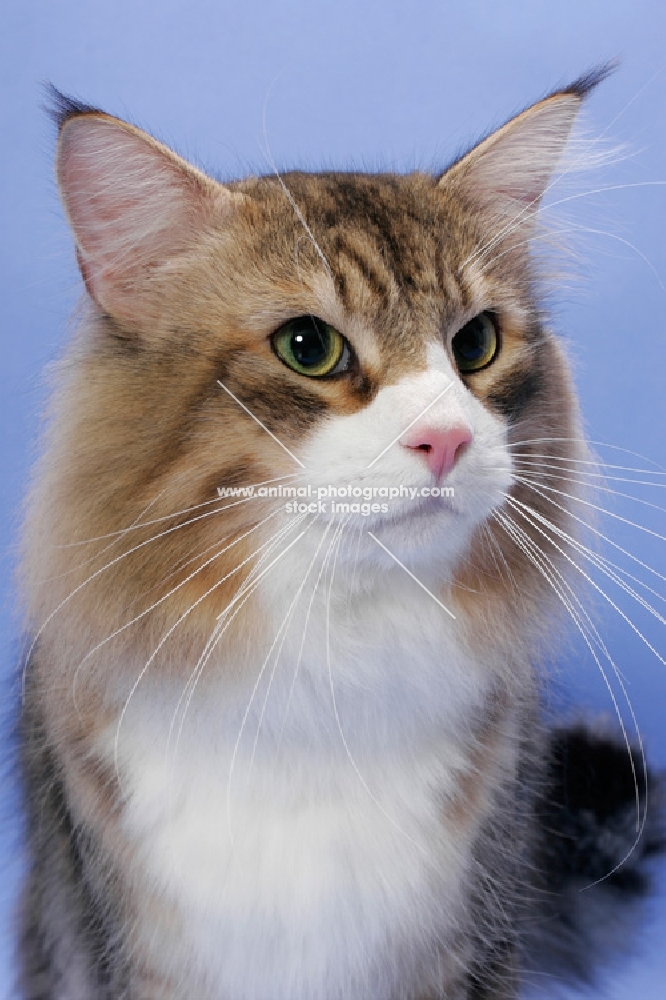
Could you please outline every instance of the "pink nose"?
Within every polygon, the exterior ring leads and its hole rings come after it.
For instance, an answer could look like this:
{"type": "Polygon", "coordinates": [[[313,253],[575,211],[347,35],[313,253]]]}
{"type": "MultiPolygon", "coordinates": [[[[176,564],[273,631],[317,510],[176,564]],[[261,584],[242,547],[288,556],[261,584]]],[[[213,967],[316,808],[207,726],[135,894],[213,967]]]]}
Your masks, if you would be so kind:
{"type": "Polygon", "coordinates": [[[472,431],[465,425],[460,425],[445,429],[434,427],[418,427],[411,430],[401,444],[410,449],[422,452],[427,464],[437,481],[450,472],[463,451],[472,442],[472,431]]]}

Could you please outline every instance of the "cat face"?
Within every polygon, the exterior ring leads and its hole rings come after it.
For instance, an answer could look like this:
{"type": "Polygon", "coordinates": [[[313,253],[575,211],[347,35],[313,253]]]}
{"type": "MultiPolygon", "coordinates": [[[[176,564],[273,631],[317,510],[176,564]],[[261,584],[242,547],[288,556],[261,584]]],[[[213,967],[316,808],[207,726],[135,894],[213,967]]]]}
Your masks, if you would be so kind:
{"type": "MultiPolygon", "coordinates": [[[[513,473],[513,449],[568,456],[578,432],[576,408],[562,351],[542,323],[528,247],[540,198],[563,148],[589,81],[541,101],[488,138],[440,175],[291,174],[220,185],[132,126],[90,109],[68,104],[62,110],[56,172],[88,295],[88,312],[62,375],[48,451],[51,474],[43,474],[33,507],[41,577],[64,573],[56,555],[44,574],[44,538],[69,546],[71,541],[129,536],[133,549],[104,570],[104,600],[118,600],[118,623],[126,620],[128,608],[178,589],[183,608],[225,606],[257,559],[265,538],[306,525],[313,543],[338,522],[355,529],[354,561],[380,567],[405,558],[448,579],[455,573],[473,591],[480,575],[488,578],[489,537],[512,572],[539,575],[517,549],[496,537],[492,514],[522,490],[513,473]],[[278,484],[298,491],[294,501],[262,495],[220,498],[219,490],[278,484]]],[[[80,572],[68,565],[67,593],[80,572]]]]}

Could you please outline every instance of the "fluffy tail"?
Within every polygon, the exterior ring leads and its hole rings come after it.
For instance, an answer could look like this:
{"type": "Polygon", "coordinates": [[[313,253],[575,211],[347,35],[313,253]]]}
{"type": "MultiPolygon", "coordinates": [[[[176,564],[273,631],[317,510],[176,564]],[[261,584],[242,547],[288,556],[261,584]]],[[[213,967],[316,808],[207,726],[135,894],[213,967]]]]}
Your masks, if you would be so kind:
{"type": "Polygon", "coordinates": [[[650,860],[666,849],[666,836],[664,780],[642,766],[640,753],[633,752],[635,772],[624,742],[580,725],[552,731],[547,782],[538,800],[539,840],[536,863],[541,880],[539,892],[539,915],[529,930],[528,968],[563,979],[593,983],[602,963],[629,949],[640,921],[640,904],[651,888],[650,860]]]}

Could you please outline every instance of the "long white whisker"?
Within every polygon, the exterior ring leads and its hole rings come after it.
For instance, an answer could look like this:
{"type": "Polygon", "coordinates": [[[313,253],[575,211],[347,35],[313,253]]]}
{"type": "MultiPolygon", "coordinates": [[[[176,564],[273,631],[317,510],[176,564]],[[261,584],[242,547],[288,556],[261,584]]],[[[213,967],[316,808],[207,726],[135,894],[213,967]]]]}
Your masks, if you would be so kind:
{"type": "MultiPolygon", "coordinates": [[[[284,716],[279,738],[276,745],[280,748],[290,708],[302,659],[307,630],[315,597],[323,574],[328,563],[332,548],[332,543],[328,548],[323,560],[309,600],[305,618],[299,651],[285,708],[284,716]]],[[[326,526],[324,532],[320,545],[321,546],[328,534],[333,522],[329,521],[326,526]]]]}
{"type": "Polygon", "coordinates": [[[184,703],[173,756],[175,760],[186,715],[199,679],[220,639],[247,600],[255,591],[263,575],[262,567],[275,549],[290,532],[304,520],[306,515],[302,515],[278,529],[269,539],[252,554],[260,556],[252,566],[247,578],[240,584],[232,599],[219,616],[213,629],[192,671],[175,707],[170,726],[167,741],[167,754],[180,705],[184,703]],[[235,608],[233,614],[229,617],[230,608],[235,608]]]}
{"type": "Polygon", "coordinates": [[[555,467],[546,463],[532,462],[528,463],[522,460],[514,464],[521,471],[533,475],[537,474],[545,479],[572,483],[576,485],[585,486],[593,485],[595,491],[603,492],[649,506],[666,514],[666,508],[660,506],[651,502],[614,488],[596,483],[590,484],[590,478],[598,478],[605,482],[612,481],[630,483],[640,486],[649,486],[657,488],[666,488],[666,483],[653,483],[622,477],[610,477],[585,471],[569,470],[562,466],[555,467]],[[584,479],[578,478],[582,476],[588,477],[584,479]],[[549,472],[548,468],[554,470],[549,472]]]}
{"type": "MultiPolygon", "coordinates": [[[[665,185],[666,181],[647,181],[613,185],[607,185],[561,198],[553,202],[538,204],[539,199],[535,199],[526,206],[510,220],[491,238],[474,251],[460,266],[459,271],[476,259],[493,249],[505,236],[509,236],[523,225],[530,221],[538,215],[566,203],[602,193],[633,188],[661,186],[665,185]]],[[[567,171],[547,186],[540,198],[544,196],[548,191],[566,175],[567,171]]]]}
{"type": "Polygon", "coordinates": [[[282,632],[282,635],[275,657],[262,707],[257,725],[248,771],[248,784],[252,772],[259,736],[279,659],[295,609],[317,557],[325,540],[327,532],[325,531],[306,570],[304,578],[291,602],[286,614],[267,655],[266,660],[262,668],[262,673],[282,632]]]}
{"type": "Polygon", "coordinates": [[[610,517],[620,521],[638,530],[646,533],[662,541],[666,541],[666,537],[657,532],[620,515],[603,507],[583,498],[549,486],[540,482],[539,487],[547,492],[556,494],[591,508],[610,517]]]}
{"type": "Polygon", "coordinates": [[[521,589],[518,585],[514,575],[498,542],[493,536],[488,524],[483,523],[484,535],[488,540],[493,561],[501,581],[502,577],[502,569],[497,560],[496,554],[500,558],[510,583],[516,593],[521,595],[521,589]]]}
{"type": "Polygon", "coordinates": [[[150,613],[156,608],[189,582],[204,569],[226,552],[279,513],[277,509],[247,531],[237,537],[230,543],[222,548],[202,564],[177,585],[143,611],[115,630],[109,635],[94,646],[79,663],[75,671],[72,684],[72,691],[74,703],[76,708],[76,688],[79,674],[85,662],[107,643],[150,613]]]}
{"type": "Polygon", "coordinates": [[[583,526],[596,536],[604,541],[635,563],[661,580],[666,581],[666,575],[660,573],[651,566],[631,553],[584,519],[575,514],[550,496],[540,490],[539,485],[523,477],[516,477],[517,481],[526,486],[556,508],[564,512],[567,516],[583,526]]]}
{"type": "Polygon", "coordinates": [[[272,83],[266,95],[263,111],[263,132],[266,154],[272,169],[283,191],[311,242],[316,252],[323,264],[328,276],[332,278],[332,271],[325,256],[313,234],[298,205],[288,189],[281,176],[273,159],[268,140],[266,119],[268,99],[273,85],[272,83]]]}
{"type": "Polygon", "coordinates": [[[404,565],[371,531],[366,532],[411,578],[425,592],[454,620],[456,620],[456,616],[404,565]]]}
{"type": "MultiPolygon", "coordinates": [[[[648,457],[629,449],[606,442],[594,440],[588,440],[580,437],[542,436],[534,438],[511,442],[507,445],[511,449],[522,446],[528,446],[539,443],[555,443],[578,444],[586,449],[590,445],[621,452],[648,463],[659,471],[652,474],[666,474],[666,470],[648,457]]],[[[586,462],[577,458],[567,458],[566,461],[581,462],[613,469],[614,468],[630,471],[625,467],[606,463],[598,459],[586,462]]],[[[634,471],[649,473],[652,470],[639,469],[634,471]]]]}
{"type": "Polygon", "coordinates": [[[25,700],[26,671],[33,651],[42,633],[53,619],[69,602],[73,598],[95,579],[115,565],[141,549],[178,530],[209,517],[245,503],[254,498],[243,498],[243,499],[215,510],[206,512],[163,531],[154,536],[139,543],[127,551],[119,555],[97,570],[73,590],[57,606],[47,617],[35,634],[26,654],[22,670],[22,699],[25,700]]]}
{"type": "MultiPolygon", "coordinates": [[[[627,477],[612,476],[602,473],[595,473],[590,471],[570,468],[562,465],[556,466],[546,462],[527,462],[523,460],[518,460],[513,462],[514,467],[521,473],[534,476],[539,476],[545,480],[556,480],[572,482],[576,485],[593,488],[595,490],[599,487],[595,480],[599,479],[603,483],[614,482],[633,485],[641,487],[666,488],[666,483],[659,483],[627,477]]],[[[607,487],[602,491],[632,500],[637,499],[634,494],[625,493],[612,487],[607,487]]]]}
{"type": "Polygon", "coordinates": [[[562,204],[592,196],[597,194],[638,188],[653,187],[658,187],[666,185],[666,181],[658,180],[654,181],[647,181],[626,183],[622,184],[608,185],[570,195],[543,206],[546,211],[562,204]]]}
{"type": "Polygon", "coordinates": [[[627,749],[634,783],[637,817],[636,827],[637,833],[636,840],[624,858],[603,878],[608,878],[624,863],[634,850],[640,838],[647,816],[647,766],[642,739],[633,708],[618,668],[611,657],[598,631],[572,589],[553,562],[508,514],[495,512],[496,519],[533,564],[549,583],[571,617],[582,636],[602,676],[615,710],[627,749]],[[643,773],[646,777],[645,784],[645,810],[641,819],[639,789],[632,749],[615,695],[607,675],[592,645],[590,638],[596,643],[610,664],[613,670],[630,712],[638,740],[643,773]],[[580,609],[587,623],[581,617],[565,594],[563,588],[564,586],[580,609]],[[546,563],[549,567],[549,572],[545,567],[546,563]],[[510,522],[511,528],[506,525],[510,522]]]}
{"type": "Polygon", "coordinates": [[[566,226],[561,225],[554,229],[550,228],[547,232],[537,233],[530,236],[523,240],[513,241],[511,245],[488,259],[483,260],[487,253],[491,251],[502,240],[494,239],[489,242],[483,253],[479,255],[483,261],[481,265],[478,269],[478,273],[483,273],[491,267],[493,263],[500,259],[507,254],[511,253],[523,246],[528,246],[540,242],[553,243],[555,236],[562,237],[575,230],[574,225],[570,224],[566,226]]]}
{"type": "MultiPolygon", "coordinates": [[[[649,267],[663,292],[666,288],[657,269],[650,259],[634,244],[625,238],[613,233],[587,226],[570,224],[566,230],[559,228],[556,235],[560,236],[567,232],[589,233],[593,235],[600,235],[621,243],[631,250],[649,267]]],[[[503,250],[484,262],[479,269],[480,274],[484,272],[505,255],[513,252],[521,246],[535,243],[540,240],[552,240],[554,235],[550,232],[545,234],[533,236],[525,240],[520,241],[503,250]]]]}
{"type": "Polygon", "coordinates": [[[264,423],[220,380],[218,378],[217,383],[245,412],[274,440],[301,468],[305,468],[304,464],[293,453],[270,429],[266,427],[264,423]]]}
{"type": "MultiPolygon", "coordinates": [[[[168,767],[169,749],[175,724],[181,704],[185,701],[175,742],[172,758],[174,764],[177,757],[180,740],[185,720],[197,683],[216,647],[231,624],[246,603],[260,586],[262,574],[258,571],[261,564],[292,529],[304,520],[304,516],[296,519],[280,529],[269,539],[264,552],[252,568],[248,577],[237,590],[226,611],[234,606],[233,612],[223,621],[218,621],[207,641],[203,650],[180,696],[172,717],[167,738],[165,758],[165,762],[168,767]]],[[[171,786],[169,796],[171,810],[171,786]]]]}
{"type": "Polygon", "coordinates": [[[515,502],[531,512],[543,524],[556,535],[569,544],[587,560],[630,596],[661,623],[666,625],[666,619],[644,598],[633,589],[621,576],[627,577],[663,602],[666,598],[632,574],[590,548],[529,506],[514,498],[515,502]]]}
{"type": "MultiPolygon", "coordinates": [[[[159,517],[145,522],[138,523],[138,518],[127,528],[107,533],[87,539],[56,546],[56,548],[70,548],[89,544],[93,542],[124,535],[131,531],[141,530],[152,525],[171,520],[176,517],[199,510],[212,504],[220,503],[222,499],[229,499],[218,495],[208,500],[159,517]]],[[[238,490],[253,490],[302,475],[297,471],[241,487],[237,487],[238,490]]],[[[163,490],[149,506],[153,505],[167,490],[163,490]]],[[[243,496],[244,500],[261,498],[243,496]]],[[[228,507],[236,506],[236,504],[229,504],[228,507]]]]}
{"type": "MultiPolygon", "coordinates": [[[[232,753],[227,784],[227,823],[232,855],[234,854],[234,839],[232,825],[231,795],[234,769],[242,737],[256,693],[261,682],[267,661],[266,660],[256,679],[243,715],[232,753]]],[[[298,542],[308,530],[307,526],[266,568],[261,575],[263,577],[282,556],[298,542]]],[[[314,525],[315,518],[308,527],[314,525]]]]}
{"type": "MultiPolygon", "coordinates": [[[[119,740],[122,724],[132,698],[143,678],[162,647],[168,639],[178,627],[191,613],[201,603],[214,591],[218,588],[228,579],[246,565],[263,546],[259,546],[257,550],[248,556],[232,570],[204,592],[177,620],[166,632],[140,672],[129,693],[119,717],[114,744],[114,757],[116,773],[119,781],[120,779],[118,754],[119,750],[119,740]]],[[[238,598],[234,598],[227,607],[226,611],[237,602],[238,598]]]]}
{"type": "MultiPolygon", "coordinates": [[[[643,482],[631,477],[621,477],[611,476],[606,472],[598,470],[607,469],[645,475],[666,477],[666,472],[657,470],[622,466],[605,463],[600,459],[584,459],[553,454],[545,455],[531,451],[525,452],[518,452],[512,451],[512,458],[524,462],[538,463],[542,462],[562,464],[546,466],[556,469],[568,470],[580,475],[605,478],[614,481],[623,481],[641,483],[643,482]],[[592,466],[592,470],[578,468],[582,465],[592,466]]],[[[647,480],[644,485],[658,485],[647,480]]]]}
{"type": "Polygon", "coordinates": [[[90,539],[85,542],[70,543],[69,545],[54,546],[57,550],[92,543],[100,540],[111,539],[103,548],[69,569],[47,579],[52,580],[60,579],[78,570],[99,558],[106,552],[125,537],[130,532],[138,528],[144,528],[152,522],[142,522],[143,517],[165,493],[166,489],[160,492],[139,514],[127,528],[96,538],[90,539]]]}
{"type": "Polygon", "coordinates": [[[366,469],[371,468],[416,422],[420,420],[429,409],[440,399],[445,395],[454,384],[453,379],[440,393],[420,411],[416,417],[407,424],[400,432],[369,464],[366,469]]]}
{"type": "Polygon", "coordinates": [[[326,638],[326,655],[329,683],[335,720],[344,749],[352,767],[362,786],[372,801],[389,823],[404,837],[424,856],[428,857],[428,851],[400,826],[396,821],[386,810],[371,790],[356,763],[348,745],[342,726],[338,710],[333,679],[331,659],[330,632],[330,611],[332,592],[340,540],[342,536],[342,532],[347,522],[341,524],[337,537],[334,541],[336,545],[335,554],[331,571],[326,604],[325,634],[326,638]]]}
{"type": "MultiPolygon", "coordinates": [[[[536,522],[534,527],[550,544],[554,546],[557,550],[615,610],[627,623],[659,661],[666,666],[666,661],[631,620],[596,582],[591,576],[587,573],[550,537],[546,533],[536,522]]],[[[505,493],[505,500],[518,511],[527,506],[516,501],[514,498],[505,493]]],[[[542,516],[528,508],[535,518],[542,516]]]]}

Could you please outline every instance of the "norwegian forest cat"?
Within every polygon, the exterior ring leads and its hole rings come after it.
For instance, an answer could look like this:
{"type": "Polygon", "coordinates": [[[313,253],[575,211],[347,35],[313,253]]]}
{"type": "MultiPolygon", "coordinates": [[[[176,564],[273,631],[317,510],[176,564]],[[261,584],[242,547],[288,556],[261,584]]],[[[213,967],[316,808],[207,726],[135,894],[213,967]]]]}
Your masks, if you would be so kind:
{"type": "Polygon", "coordinates": [[[658,783],[615,737],[581,727],[550,730],[541,722],[539,668],[562,628],[560,610],[572,585],[565,540],[577,536],[573,497],[554,503],[539,486],[551,470],[589,461],[564,350],[545,324],[531,244],[540,205],[585,95],[604,74],[602,70],[548,96],[487,137],[438,176],[426,174],[292,173],[219,184],[136,127],[57,95],[57,178],[86,291],[77,333],[56,373],[48,427],[27,508],[22,578],[31,648],[25,664],[21,733],[32,865],[22,904],[21,991],[29,999],[212,998],[223,1000],[410,1000],[515,997],[523,982],[542,974],[588,976],[622,923],[622,912],[647,886],[646,858],[663,847],[658,809],[645,813],[646,793],[658,783]]]}

